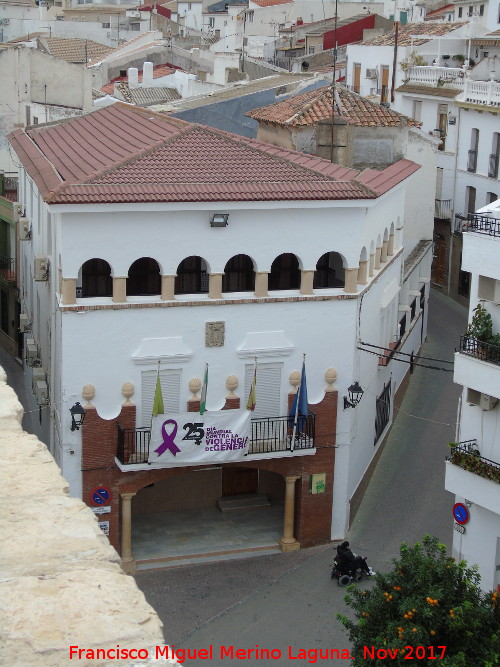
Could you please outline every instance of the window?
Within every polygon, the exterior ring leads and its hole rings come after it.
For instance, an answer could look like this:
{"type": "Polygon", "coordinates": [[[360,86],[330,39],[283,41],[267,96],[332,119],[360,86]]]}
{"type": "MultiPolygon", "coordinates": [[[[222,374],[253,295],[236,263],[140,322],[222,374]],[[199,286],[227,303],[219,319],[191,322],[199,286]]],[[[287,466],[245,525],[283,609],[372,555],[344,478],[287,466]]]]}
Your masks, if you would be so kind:
{"type": "Polygon", "coordinates": [[[101,27],[105,29],[109,29],[110,27],[110,23],[108,22],[103,22],[105,23],[101,23],[101,27]]]}
{"type": "Polygon", "coordinates": [[[209,17],[209,22],[208,24],[210,28],[214,28],[215,24],[215,18],[213,17],[209,17]]]}
{"type": "Polygon", "coordinates": [[[361,64],[354,63],[353,66],[353,91],[359,94],[360,90],[361,67],[361,64]]]}
{"type": "Polygon", "coordinates": [[[421,121],[422,117],[422,101],[420,100],[415,100],[413,103],[413,113],[412,115],[414,120],[419,121],[421,121]]]}
{"type": "Polygon", "coordinates": [[[495,202],[499,197],[496,193],[492,192],[487,192],[486,199],[487,200],[486,203],[489,204],[495,202]]]}
{"type": "MultiPolygon", "coordinates": [[[[160,382],[164,407],[165,412],[179,413],[179,405],[181,370],[160,370],[160,382]]],[[[142,417],[137,426],[149,427],[151,423],[153,405],[157,376],[157,370],[150,370],[141,372],[142,402],[142,417]]]]}
{"type": "Polygon", "coordinates": [[[269,275],[269,290],[288,290],[299,289],[300,285],[301,275],[297,258],[294,254],[288,253],[284,253],[276,258],[273,262],[271,267],[271,271],[269,275]]]}
{"type": "Polygon", "coordinates": [[[439,104],[438,109],[438,129],[441,140],[441,142],[438,147],[438,150],[445,151],[448,122],[448,104],[439,104]]]}
{"type": "Polygon", "coordinates": [[[480,5],[479,10],[479,15],[482,16],[484,15],[484,5],[480,5]]]}
{"type": "Polygon", "coordinates": [[[461,18],[463,14],[463,7],[459,7],[458,10],[458,18],[461,18]]]}
{"type": "Polygon", "coordinates": [[[317,262],[316,269],[314,276],[313,288],[316,289],[341,287],[345,287],[344,273],[344,269],[341,256],[337,253],[333,252],[329,252],[324,254],[317,262]]]}
{"type": "Polygon", "coordinates": [[[313,55],[315,51],[315,47],[313,46],[309,46],[309,54],[313,55]]]}
{"type": "Polygon", "coordinates": [[[252,259],[246,255],[240,254],[230,259],[227,263],[224,270],[224,275],[222,279],[222,292],[254,291],[255,287],[255,275],[252,259]]]}
{"type": "Polygon", "coordinates": [[[473,16],[473,6],[469,6],[468,9],[468,16],[471,17],[473,16]]]}
{"type": "Polygon", "coordinates": [[[249,22],[253,22],[254,20],[254,11],[250,11],[248,12],[247,13],[247,21],[249,22]]]}
{"type": "Polygon", "coordinates": [[[122,77],[126,77],[127,75],[127,71],[125,70],[120,70],[119,72],[119,76],[122,77]]]}
{"type": "Polygon", "coordinates": [[[474,213],[476,208],[476,188],[467,185],[466,190],[466,213],[474,213]]]}
{"type": "Polygon", "coordinates": [[[488,176],[491,178],[498,178],[499,166],[500,144],[500,133],[496,132],[493,135],[491,154],[490,153],[489,159],[488,176]]]}
{"type": "Polygon", "coordinates": [[[84,297],[107,297],[112,295],[113,286],[110,266],[107,261],[97,258],[86,261],[82,266],[81,273],[81,287],[77,287],[77,296],[84,297]]]}
{"type": "Polygon", "coordinates": [[[129,275],[127,281],[127,295],[133,296],[154,295],[160,295],[161,291],[161,279],[158,262],[151,258],[140,258],[133,263],[129,269],[129,275]]]}
{"type": "Polygon", "coordinates": [[[30,107],[29,105],[26,105],[25,110],[26,121],[26,125],[29,126],[31,124],[30,107]]]}
{"type": "Polygon", "coordinates": [[[38,117],[35,117],[34,115],[33,120],[33,124],[38,124],[39,122],[38,117]]]}
{"type": "Polygon", "coordinates": [[[207,265],[204,259],[198,256],[192,256],[183,260],[179,265],[177,269],[177,275],[175,279],[175,294],[208,293],[208,281],[207,265]]]}
{"type": "MultiPolygon", "coordinates": [[[[252,418],[257,419],[278,417],[283,415],[283,408],[281,406],[281,377],[283,364],[279,363],[259,363],[257,371],[256,392],[257,399],[255,409],[252,418]]],[[[254,364],[245,364],[245,397],[249,397],[250,389],[254,375],[254,364]]]]}
{"type": "Polygon", "coordinates": [[[376,411],[375,428],[374,445],[376,444],[390,420],[391,400],[391,379],[384,387],[380,395],[376,399],[376,411]]]}
{"type": "Polygon", "coordinates": [[[468,152],[468,157],[467,170],[470,172],[476,172],[477,166],[478,143],[479,141],[479,131],[477,128],[473,128],[471,132],[471,136],[470,149],[468,152]]]}

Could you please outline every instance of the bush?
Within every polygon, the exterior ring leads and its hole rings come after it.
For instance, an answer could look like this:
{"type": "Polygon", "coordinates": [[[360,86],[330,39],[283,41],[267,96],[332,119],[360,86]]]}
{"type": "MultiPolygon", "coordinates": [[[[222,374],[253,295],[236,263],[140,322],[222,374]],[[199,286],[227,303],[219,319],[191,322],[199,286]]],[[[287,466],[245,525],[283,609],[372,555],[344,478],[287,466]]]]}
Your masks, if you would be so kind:
{"type": "Polygon", "coordinates": [[[476,566],[469,568],[465,561],[458,563],[446,555],[446,548],[435,538],[426,535],[422,542],[410,547],[403,542],[400,551],[400,558],[393,560],[394,568],[390,573],[376,575],[374,588],[363,591],[351,584],[344,601],[355,611],[355,621],[339,614],[338,618],[347,629],[353,646],[351,653],[354,666],[381,665],[435,664],[444,667],[488,667],[500,664],[500,595],[496,593],[483,593],[479,587],[480,578],[476,566]]]}

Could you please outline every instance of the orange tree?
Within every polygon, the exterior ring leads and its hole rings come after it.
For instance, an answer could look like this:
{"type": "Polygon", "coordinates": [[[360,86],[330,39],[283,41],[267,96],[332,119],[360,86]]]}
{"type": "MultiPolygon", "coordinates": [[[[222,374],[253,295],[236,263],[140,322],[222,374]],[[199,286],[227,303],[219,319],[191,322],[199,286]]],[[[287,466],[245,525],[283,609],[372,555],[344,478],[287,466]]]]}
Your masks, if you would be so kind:
{"type": "Polygon", "coordinates": [[[376,574],[374,587],[364,591],[351,584],[344,601],[356,612],[354,621],[338,613],[339,619],[347,629],[353,647],[351,652],[354,666],[423,664],[447,667],[492,667],[500,664],[500,594],[483,592],[479,587],[480,578],[476,566],[469,568],[465,561],[458,563],[446,555],[446,549],[435,537],[425,536],[422,542],[410,547],[404,542],[401,546],[399,559],[393,559],[394,569],[387,574],[376,574]]]}

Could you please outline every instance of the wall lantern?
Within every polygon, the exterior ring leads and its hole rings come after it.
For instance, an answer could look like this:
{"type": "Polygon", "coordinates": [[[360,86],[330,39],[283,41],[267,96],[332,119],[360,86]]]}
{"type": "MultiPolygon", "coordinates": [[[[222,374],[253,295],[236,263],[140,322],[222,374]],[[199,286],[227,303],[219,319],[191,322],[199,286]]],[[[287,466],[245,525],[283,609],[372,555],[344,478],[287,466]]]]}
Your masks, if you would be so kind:
{"type": "Polygon", "coordinates": [[[350,407],[354,408],[360,401],[364,392],[357,380],[348,388],[349,399],[344,395],[344,409],[350,407]]]}
{"type": "Polygon", "coordinates": [[[225,213],[214,213],[210,219],[210,223],[211,227],[224,227],[228,225],[228,222],[229,214],[225,213]]]}
{"type": "Polygon", "coordinates": [[[79,430],[81,425],[82,425],[85,418],[85,411],[79,402],[76,402],[75,405],[70,408],[70,412],[72,417],[72,421],[71,430],[79,430]]]}

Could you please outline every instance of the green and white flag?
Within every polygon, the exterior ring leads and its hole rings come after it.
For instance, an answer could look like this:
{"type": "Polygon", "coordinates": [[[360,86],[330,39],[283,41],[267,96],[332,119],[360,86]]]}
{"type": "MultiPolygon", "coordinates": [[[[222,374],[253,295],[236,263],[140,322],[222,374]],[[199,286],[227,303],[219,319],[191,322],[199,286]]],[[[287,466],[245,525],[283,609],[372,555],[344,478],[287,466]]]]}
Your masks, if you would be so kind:
{"type": "Polygon", "coordinates": [[[164,409],[162,393],[160,380],[159,371],[158,371],[155,391],[153,405],[152,416],[155,417],[160,414],[164,414],[164,409]]]}
{"type": "Polygon", "coordinates": [[[208,380],[208,362],[205,366],[205,371],[202,389],[201,393],[200,410],[200,415],[204,414],[206,410],[206,400],[208,380]]]}

